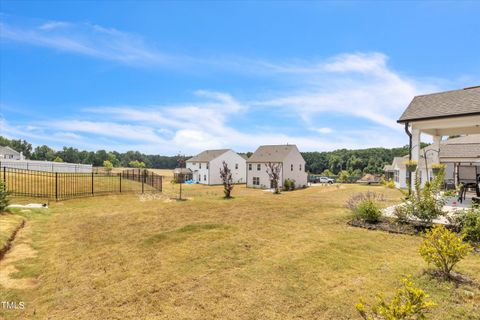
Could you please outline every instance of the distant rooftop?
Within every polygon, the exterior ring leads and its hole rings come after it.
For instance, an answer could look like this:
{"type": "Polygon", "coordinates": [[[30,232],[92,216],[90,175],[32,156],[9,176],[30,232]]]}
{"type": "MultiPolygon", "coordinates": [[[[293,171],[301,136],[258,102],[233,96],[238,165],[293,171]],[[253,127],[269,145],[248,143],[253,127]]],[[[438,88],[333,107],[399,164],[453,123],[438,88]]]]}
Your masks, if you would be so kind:
{"type": "Polygon", "coordinates": [[[247,162],[283,162],[288,155],[292,150],[298,150],[297,145],[262,145],[248,158],[247,162]]]}
{"type": "Polygon", "coordinates": [[[208,162],[216,158],[230,150],[231,149],[220,149],[216,150],[208,150],[204,151],[197,155],[187,160],[187,162],[208,162]]]}

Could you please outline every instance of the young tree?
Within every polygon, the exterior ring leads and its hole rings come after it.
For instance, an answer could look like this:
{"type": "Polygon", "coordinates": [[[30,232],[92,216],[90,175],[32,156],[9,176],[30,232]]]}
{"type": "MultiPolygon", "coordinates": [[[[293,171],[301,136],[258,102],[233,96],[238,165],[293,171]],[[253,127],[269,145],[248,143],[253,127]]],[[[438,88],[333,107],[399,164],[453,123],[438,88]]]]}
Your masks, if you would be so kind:
{"type": "Polygon", "coordinates": [[[273,184],[274,191],[275,195],[280,193],[279,183],[280,179],[280,173],[282,168],[282,164],[280,163],[274,163],[270,162],[268,163],[267,164],[267,169],[266,171],[269,177],[273,184]]]}
{"type": "Polygon", "coordinates": [[[57,162],[64,162],[62,158],[58,156],[52,161],[57,162]]]}
{"type": "Polygon", "coordinates": [[[220,170],[220,175],[223,183],[224,189],[224,194],[225,194],[224,198],[229,199],[231,198],[231,193],[234,187],[233,182],[231,171],[228,167],[228,164],[224,161],[223,160],[222,167],[220,170]]]}
{"type": "Polygon", "coordinates": [[[445,279],[451,278],[451,272],[455,265],[464,258],[472,251],[472,247],[468,243],[464,243],[463,240],[464,236],[460,236],[450,231],[444,225],[436,225],[431,230],[426,233],[425,238],[420,247],[420,254],[428,264],[433,264],[445,279]]]}
{"type": "Polygon", "coordinates": [[[103,166],[105,170],[109,175],[110,173],[111,172],[113,168],[113,164],[108,160],[104,160],[103,162],[103,166]]]}

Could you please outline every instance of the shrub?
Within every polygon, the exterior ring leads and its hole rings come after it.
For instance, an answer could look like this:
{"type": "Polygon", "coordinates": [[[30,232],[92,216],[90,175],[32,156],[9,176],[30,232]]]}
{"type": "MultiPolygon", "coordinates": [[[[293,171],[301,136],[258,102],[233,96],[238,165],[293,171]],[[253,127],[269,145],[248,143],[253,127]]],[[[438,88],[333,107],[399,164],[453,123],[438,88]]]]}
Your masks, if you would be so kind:
{"type": "Polygon", "coordinates": [[[366,191],[368,192],[357,193],[353,194],[347,201],[345,205],[345,207],[353,211],[354,211],[358,208],[359,203],[365,200],[370,200],[376,202],[381,202],[386,201],[385,195],[382,193],[378,193],[371,191],[366,191]]]}
{"type": "Polygon", "coordinates": [[[367,311],[368,307],[362,299],[355,307],[363,319],[372,320],[383,319],[387,320],[408,319],[425,319],[429,309],[436,305],[435,303],[429,300],[429,295],[425,293],[422,289],[415,287],[411,279],[411,275],[402,280],[402,287],[397,290],[392,300],[387,303],[381,295],[377,295],[377,300],[375,304],[370,307],[371,311],[367,311]]]}
{"type": "Polygon", "coordinates": [[[389,180],[385,182],[385,186],[391,189],[395,188],[395,184],[393,180],[389,179],[391,180],[389,180]]]}
{"type": "Polygon", "coordinates": [[[397,205],[396,207],[395,205],[394,211],[393,213],[399,223],[405,224],[409,222],[410,217],[408,208],[404,205],[397,205]]]}
{"type": "Polygon", "coordinates": [[[283,191],[291,191],[295,190],[295,180],[285,179],[283,185],[283,191]]]}
{"type": "Polygon", "coordinates": [[[350,175],[348,171],[344,170],[342,170],[339,174],[338,179],[337,177],[337,182],[344,183],[348,182],[349,180],[350,175]]]}
{"type": "Polygon", "coordinates": [[[444,170],[440,170],[433,180],[425,183],[425,187],[421,188],[418,171],[416,175],[414,185],[414,189],[411,195],[407,197],[406,201],[403,204],[405,207],[409,216],[415,217],[426,224],[431,224],[433,220],[444,215],[443,208],[445,201],[445,197],[440,194],[444,179],[444,170]]]}
{"type": "Polygon", "coordinates": [[[463,242],[464,235],[459,236],[450,231],[443,225],[436,225],[425,234],[425,238],[420,247],[420,254],[428,264],[433,264],[438,270],[443,277],[447,279],[451,277],[451,272],[456,264],[468,255],[473,248],[467,243],[463,242]]]}
{"type": "Polygon", "coordinates": [[[103,166],[106,172],[109,173],[112,171],[113,167],[113,166],[112,162],[108,160],[104,160],[103,162],[103,166]]]}
{"type": "Polygon", "coordinates": [[[449,218],[450,223],[455,226],[458,231],[463,235],[465,240],[471,242],[475,242],[480,243],[480,209],[476,208],[472,208],[472,209],[464,211],[463,210],[453,216],[449,218]]]}
{"type": "Polygon", "coordinates": [[[9,200],[8,195],[9,197],[9,192],[6,190],[6,186],[4,181],[2,180],[0,180],[0,213],[2,213],[6,208],[9,204],[9,200]]]}
{"type": "Polygon", "coordinates": [[[371,200],[365,200],[361,202],[360,202],[357,208],[354,212],[354,216],[359,219],[370,223],[375,223],[379,221],[382,215],[381,210],[380,210],[375,202],[371,200]]]}

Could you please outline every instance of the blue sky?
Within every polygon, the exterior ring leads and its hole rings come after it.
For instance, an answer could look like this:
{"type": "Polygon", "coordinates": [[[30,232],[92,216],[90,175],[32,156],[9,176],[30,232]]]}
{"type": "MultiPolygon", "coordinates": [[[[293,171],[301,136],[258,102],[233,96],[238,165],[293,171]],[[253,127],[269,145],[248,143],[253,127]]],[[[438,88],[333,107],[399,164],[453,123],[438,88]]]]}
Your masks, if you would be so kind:
{"type": "Polygon", "coordinates": [[[480,84],[480,2],[227,2],[87,1],[3,1],[0,10],[0,82],[1,134],[13,138],[27,139],[35,145],[46,144],[56,148],[71,146],[89,150],[135,150],[155,154],[194,153],[207,148],[232,148],[237,151],[252,151],[260,144],[296,143],[302,151],[320,151],[341,148],[392,147],[407,144],[407,139],[402,127],[394,122],[415,95],[480,84]]]}

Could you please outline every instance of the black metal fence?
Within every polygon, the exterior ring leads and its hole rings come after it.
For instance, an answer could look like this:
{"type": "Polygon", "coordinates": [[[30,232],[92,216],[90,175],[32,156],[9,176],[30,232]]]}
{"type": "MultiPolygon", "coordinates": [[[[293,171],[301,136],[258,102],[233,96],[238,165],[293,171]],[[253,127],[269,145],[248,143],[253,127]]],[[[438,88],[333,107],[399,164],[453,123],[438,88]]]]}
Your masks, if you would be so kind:
{"type": "Polygon", "coordinates": [[[44,198],[58,200],[80,197],[119,193],[136,192],[162,192],[162,187],[163,177],[146,169],[137,169],[125,170],[120,173],[73,173],[47,172],[1,167],[1,176],[6,186],[6,190],[15,196],[39,197],[44,198]]]}

